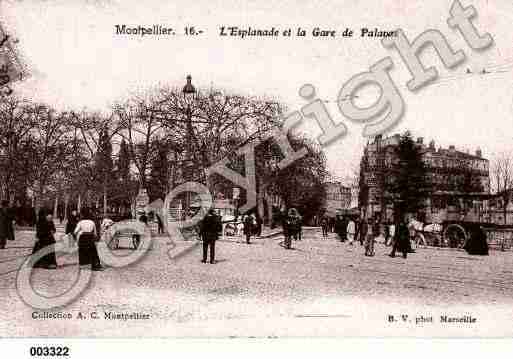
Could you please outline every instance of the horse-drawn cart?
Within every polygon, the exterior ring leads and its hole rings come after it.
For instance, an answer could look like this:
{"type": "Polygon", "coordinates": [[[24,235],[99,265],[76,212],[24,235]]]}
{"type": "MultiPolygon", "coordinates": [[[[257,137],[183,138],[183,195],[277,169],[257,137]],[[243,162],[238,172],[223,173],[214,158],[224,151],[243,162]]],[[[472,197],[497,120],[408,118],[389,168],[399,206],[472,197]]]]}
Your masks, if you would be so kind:
{"type": "Polygon", "coordinates": [[[455,248],[463,248],[469,239],[474,226],[480,226],[486,234],[488,245],[492,248],[504,251],[513,249],[513,226],[498,225],[487,223],[464,221],[446,221],[442,223],[424,224],[413,219],[409,224],[412,241],[412,247],[416,248],[420,246],[429,246],[455,248]]]}

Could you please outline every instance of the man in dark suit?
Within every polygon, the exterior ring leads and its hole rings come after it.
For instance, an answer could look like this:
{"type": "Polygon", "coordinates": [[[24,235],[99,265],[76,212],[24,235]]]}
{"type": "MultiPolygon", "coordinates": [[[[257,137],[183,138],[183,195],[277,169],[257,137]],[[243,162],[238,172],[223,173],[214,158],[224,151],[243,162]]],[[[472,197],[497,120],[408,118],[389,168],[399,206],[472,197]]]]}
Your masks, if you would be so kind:
{"type": "Polygon", "coordinates": [[[338,214],[336,215],[335,224],[335,231],[339,237],[340,241],[343,242],[347,239],[347,224],[348,222],[345,216],[340,215],[342,214],[338,214]]]}
{"type": "Polygon", "coordinates": [[[218,238],[219,234],[222,230],[222,224],[220,219],[212,208],[209,211],[201,223],[200,233],[202,238],[203,244],[203,257],[202,262],[205,263],[207,262],[207,257],[209,246],[210,248],[210,263],[215,265],[215,243],[218,238]]]}
{"type": "Polygon", "coordinates": [[[10,203],[4,199],[1,203],[0,212],[0,249],[4,249],[8,240],[14,240],[14,233],[13,218],[12,213],[8,207],[10,203]]]}

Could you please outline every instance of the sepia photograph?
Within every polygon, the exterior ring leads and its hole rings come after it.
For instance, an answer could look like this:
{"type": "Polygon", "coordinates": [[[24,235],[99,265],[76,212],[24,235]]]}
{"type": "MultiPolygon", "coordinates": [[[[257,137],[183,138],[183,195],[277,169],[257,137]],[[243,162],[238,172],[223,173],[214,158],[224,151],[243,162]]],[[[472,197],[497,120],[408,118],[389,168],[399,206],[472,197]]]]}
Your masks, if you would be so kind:
{"type": "MultiPolygon", "coordinates": [[[[4,0],[0,2],[0,338],[260,338],[511,338],[513,334],[513,129],[513,2],[502,0],[348,0],[226,1],[4,0]]],[[[30,357],[72,356],[68,346],[39,346],[32,343],[30,357]]]]}

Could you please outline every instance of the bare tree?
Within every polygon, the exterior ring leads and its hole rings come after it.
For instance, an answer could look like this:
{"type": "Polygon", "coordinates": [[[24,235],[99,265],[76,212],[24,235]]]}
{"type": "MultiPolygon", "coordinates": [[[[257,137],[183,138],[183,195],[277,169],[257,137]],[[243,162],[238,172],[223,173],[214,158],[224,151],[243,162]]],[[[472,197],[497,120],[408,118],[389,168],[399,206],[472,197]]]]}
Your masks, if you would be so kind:
{"type": "Polygon", "coordinates": [[[208,184],[212,190],[217,186],[213,178],[207,179],[203,170],[221,159],[235,157],[237,149],[247,142],[263,138],[280,125],[280,105],[276,102],[258,98],[226,93],[213,89],[199,93],[192,103],[187,103],[178,89],[168,89],[161,90],[162,100],[154,105],[154,110],[163,125],[175,134],[173,141],[179,148],[191,150],[192,154],[194,179],[208,184]],[[190,116],[192,128],[190,134],[187,133],[187,116],[190,116]]]}
{"type": "Polygon", "coordinates": [[[28,153],[32,144],[32,131],[35,125],[34,117],[32,116],[29,102],[13,95],[11,96],[0,96],[0,151],[1,155],[0,162],[0,178],[3,198],[9,198],[12,204],[16,193],[24,193],[29,183],[30,166],[28,153]]]}
{"type": "MultiPolygon", "coordinates": [[[[80,113],[73,112],[71,113],[75,143],[78,148],[82,150],[82,155],[75,154],[76,167],[86,162],[89,166],[81,166],[81,183],[79,183],[79,188],[85,188],[89,189],[88,193],[91,194],[90,188],[96,189],[96,193],[101,193],[103,206],[104,215],[108,207],[108,195],[112,188],[112,166],[107,166],[107,162],[112,161],[112,158],[98,158],[105,154],[101,153],[106,143],[112,144],[114,138],[120,135],[121,126],[115,119],[114,114],[109,114],[93,113],[84,111],[80,113]]],[[[99,198],[96,194],[92,196],[98,202],[99,198]]]]}
{"type": "Polygon", "coordinates": [[[123,103],[119,103],[114,106],[114,113],[116,114],[119,127],[119,135],[125,140],[128,145],[131,160],[136,168],[140,187],[146,188],[152,160],[158,153],[158,143],[167,136],[166,132],[162,123],[159,118],[155,115],[154,107],[158,99],[150,95],[137,95],[123,103]]]}
{"type": "Polygon", "coordinates": [[[503,151],[497,154],[493,160],[490,166],[491,181],[492,193],[499,195],[502,200],[502,205],[505,225],[507,222],[507,208],[511,200],[511,190],[513,187],[513,157],[511,153],[503,151]]]}
{"type": "Polygon", "coordinates": [[[68,118],[65,113],[59,113],[47,106],[38,104],[31,105],[31,114],[35,124],[33,131],[34,135],[33,138],[34,146],[31,154],[33,163],[32,168],[35,182],[36,204],[36,209],[41,206],[46,187],[54,182],[55,177],[62,168],[62,161],[70,154],[69,150],[70,130],[68,118]]]}

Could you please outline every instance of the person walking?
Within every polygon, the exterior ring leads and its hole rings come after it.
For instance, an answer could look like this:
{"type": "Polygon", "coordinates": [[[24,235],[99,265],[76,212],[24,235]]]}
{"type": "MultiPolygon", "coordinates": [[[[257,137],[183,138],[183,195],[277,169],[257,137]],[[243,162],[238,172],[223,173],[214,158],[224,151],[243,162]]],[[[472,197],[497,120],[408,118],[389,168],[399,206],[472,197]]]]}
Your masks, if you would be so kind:
{"type": "Polygon", "coordinates": [[[397,224],[395,226],[395,231],[393,239],[393,247],[391,253],[388,255],[393,258],[395,255],[396,251],[402,252],[404,258],[406,259],[410,248],[410,235],[407,220],[405,215],[401,213],[398,215],[398,219],[396,220],[397,224]]]}
{"type": "Polygon", "coordinates": [[[256,235],[257,237],[261,237],[263,228],[263,220],[259,213],[258,215],[257,213],[256,218],[256,227],[257,225],[256,235]]]}
{"type": "Polygon", "coordinates": [[[200,227],[200,233],[203,243],[203,256],[202,263],[207,263],[207,255],[210,247],[210,263],[215,265],[215,243],[219,236],[219,234],[222,230],[222,224],[220,218],[218,217],[213,209],[210,209],[205,217],[202,221],[200,227]]]}
{"type": "Polygon", "coordinates": [[[335,231],[337,234],[341,242],[345,242],[347,238],[347,221],[345,217],[340,214],[337,214],[335,221],[335,231]]]}
{"type": "Polygon", "coordinates": [[[65,234],[72,236],[75,240],[77,239],[74,234],[75,229],[79,221],[79,218],[77,210],[72,210],[72,211],[67,220],[65,228],[65,234]]]}
{"type": "Polygon", "coordinates": [[[36,254],[41,250],[49,247],[51,251],[42,257],[33,264],[33,268],[57,269],[57,265],[56,256],[53,247],[56,242],[54,236],[56,232],[56,228],[51,213],[42,208],[39,212],[38,219],[36,225],[36,242],[33,248],[32,255],[36,254]]]}
{"type": "Polygon", "coordinates": [[[342,221],[341,216],[338,212],[335,216],[334,223],[334,231],[337,235],[338,239],[341,240],[340,234],[341,232],[342,221]]]}
{"type": "Polygon", "coordinates": [[[290,208],[284,224],[285,240],[285,249],[291,249],[292,238],[297,241],[300,230],[301,223],[301,217],[298,212],[295,208],[290,208]]]}
{"type": "Polygon", "coordinates": [[[7,245],[7,240],[15,240],[14,221],[12,213],[9,209],[9,201],[3,200],[0,207],[0,249],[5,249],[6,243],[7,245]]]}
{"type": "Polygon", "coordinates": [[[95,222],[93,221],[92,216],[87,209],[83,214],[83,219],[78,222],[76,227],[74,233],[78,241],[79,253],[79,266],[87,265],[91,265],[91,270],[96,271],[101,271],[105,269],[101,264],[96,245],[96,243],[99,239],[95,222]]]}
{"type": "Polygon", "coordinates": [[[291,248],[291,234],[289,233],[288,216],[288,215],[285,209],[280,210],[280,219],[282,227],[284,238],[284,243],[283,241],[284,248],[289,249],[291,248]]]}
{"type": "Polygon", "coordinates": [[[350,218],[349,217],[347,224],[346,232],[347,234],[348,243],[349,245],[353,245],[353,243],[356,237],[356,224],[354,220],[350,218]]]}
{"type": "Polygon", "coordinates": [[[390,246],[393,244],[393,240],[395,233],[395,224],[391,223],[393,224],[389,224],[385,225],[385,246],[390,246]]]}
{"type": "Polygon", "coordinates": [[[322,235],[325,240],[328,236],[329,224],[328,219],[326,215],[323,215],[320,222],[321,227],[322,231],[322,235]]]}
{"type": "Polygon", "coordinates": [[[329,218],[329,232],[331,233],[335,233],[335,218],[329,218]]]}
{"type": "Polygon", "coordinates": [[[489,255],[489,249],[487,241],[487,237],[485,232],[481,226],[478,223],[469,225],[469,237],[465,244],[462,248],[470,255],[489,255]]]}
{"type": "Polygon", "coordinates": [[[247,215],[244,217],[243,224],[243,231],[246,238],[246,243],[250,245],[250,241],[253,230],[254,225],[253,222],[253,218],[251,215],[247,215]]]}
{"type": "Polygon", "coordinates": [[[368,233],[366,240],[366,255],[369,256],[374,256],[375,254],[374,243],[375,245],[376,240],[380,235],[381,231],[380,230],[380,218],[377,216],[373,219],[370,233],[368,233]]]}
{"type": "Polygon", "coordinates": [[[374,238],[373,227],[375,226],[369,225],[369,224],[366,218],[364,218],[364,223],[363,221],[362,227],[366,227],[362,231],[362,236],[365,232],[364,238],[364,242],[365,256],[374,256],[374,238]]]}
{"type": "Polygon", "coordinates": [[[407,225],[409,233],[408,249],[408,253],[415,253],[415,251],[412,247],[412,243],[415,239],[416,233],[416,223],[419,223],[410,215],[406,216],[405,221],[407,225]]]}
{"type": "Polygon", "coordinates": [[[163,222],[161,218],[160,214],[157,213],[156,216],[157,221],[158,225],[158,234],[163,234],[164,232],[164,227],[163,222]]]}
{"type": "Polygon", "coordinates": [[[303,227],[303,218],[296,209],[297,217],[298,215],[297,226],[297,236],[296,240],[302,241],[303,227]]]}

